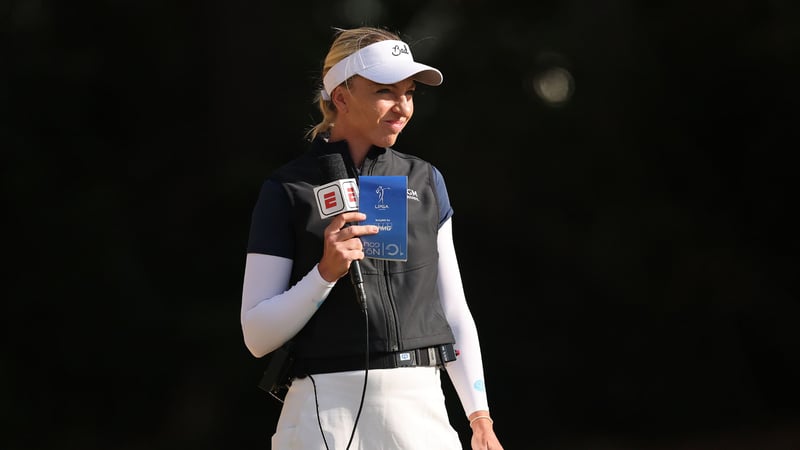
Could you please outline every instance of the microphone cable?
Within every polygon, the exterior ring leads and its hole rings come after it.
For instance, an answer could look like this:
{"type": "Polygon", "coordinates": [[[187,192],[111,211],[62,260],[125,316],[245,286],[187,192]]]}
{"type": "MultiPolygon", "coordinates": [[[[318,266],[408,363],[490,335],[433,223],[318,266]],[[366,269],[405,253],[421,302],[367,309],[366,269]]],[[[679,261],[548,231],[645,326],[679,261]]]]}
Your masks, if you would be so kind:
{"type": "Polygon", "coordinates": [[[369,334],[368,317],[365,306],[362,310],[364,314],[365,324],[365,333],[366,337],[365,344],[365,370],[361,398],[358,410],[355,418],[352,432],[346,448],[349,449],[354,437],[356,429],[363,407],[367,385],[369,369],[369,334]]]}
{"type": "MultiPolygon", "coordinates": [[[[369,366],[369,325],[368,316],[366,308],[366,302],[363,302],[361,309],[364,315],[365,331],[365,368],[364,379],[360,402],[354,422],[350,437],[346,449],[349,449],[352,443],[363,407],[368,380],[369,366]]],[[[316,384],[313,376],[309,374],[308,376],[312,383],[314,394],[319,429],[326,449],[330,450],[322,427],[319,409],[319,403],[317,393],[316,384]]]]}

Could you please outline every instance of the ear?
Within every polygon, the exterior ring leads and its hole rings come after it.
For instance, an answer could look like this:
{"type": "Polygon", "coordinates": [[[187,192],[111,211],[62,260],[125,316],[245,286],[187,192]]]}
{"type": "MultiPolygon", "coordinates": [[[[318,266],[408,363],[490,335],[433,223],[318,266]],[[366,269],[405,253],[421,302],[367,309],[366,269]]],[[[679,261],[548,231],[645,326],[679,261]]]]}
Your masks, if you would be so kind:
{"type": "Polygon", "coordinates": [[[348,95],[343,83],[335,88],[331,96],[331,100],[336,107],[337,111],[342,112],[347,112],[348,100],[348,95]]]}

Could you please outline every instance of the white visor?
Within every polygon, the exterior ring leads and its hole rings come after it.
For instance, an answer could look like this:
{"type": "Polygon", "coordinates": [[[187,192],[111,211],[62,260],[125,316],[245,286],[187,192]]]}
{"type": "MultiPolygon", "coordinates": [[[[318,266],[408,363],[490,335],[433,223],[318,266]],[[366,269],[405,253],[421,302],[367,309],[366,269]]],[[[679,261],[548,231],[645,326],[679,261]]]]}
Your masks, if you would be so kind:
{"type": "Polygon", "coordinates": [[[393,84],[408,78],[412,78],[416,81],[433,86],[441,85],[443,77],[440,71],[434,68],[414,61],[409,47],[406,43],[396,40],[385,40],[364,47],[335,64],[326,74],[323,81],[324,87],[322,95],[325,100],[329,100],[333,89],[354,75],[359,75],[379,84],[393,84]]]}

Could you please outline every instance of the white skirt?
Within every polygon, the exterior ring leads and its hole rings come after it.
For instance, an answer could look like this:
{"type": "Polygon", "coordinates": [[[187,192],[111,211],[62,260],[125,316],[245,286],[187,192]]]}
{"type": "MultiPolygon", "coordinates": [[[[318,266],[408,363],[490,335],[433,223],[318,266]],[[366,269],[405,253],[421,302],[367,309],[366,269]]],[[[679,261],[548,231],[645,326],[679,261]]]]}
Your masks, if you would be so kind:
{"type": "Polygon", "coordinates": [[[364,370],[312,375],[313,381],[308,377],[294,380],[285,398],[275,433],[271,438],[272,450],[344,450],[348,448],[363,392],[365,400],[349,450],[462,450],[458,434],[449,422],[442,389],[439,369],[435,367],[413,367],[390,369],[374,369],[369,371],[366,391],[364,393],[364,370]]]}

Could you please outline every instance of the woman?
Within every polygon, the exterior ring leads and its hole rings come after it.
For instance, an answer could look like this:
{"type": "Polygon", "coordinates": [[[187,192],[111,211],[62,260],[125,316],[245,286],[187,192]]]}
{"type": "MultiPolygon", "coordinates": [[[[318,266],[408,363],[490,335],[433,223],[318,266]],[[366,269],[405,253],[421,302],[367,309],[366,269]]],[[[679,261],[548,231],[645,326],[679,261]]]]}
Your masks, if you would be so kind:
{"type": "Polygon", "coordinates": [[[426,160],[391,149],[413,114],[416,83],[438,86],[443,78],[437,69],[414,61],[408,45],[395,34],[379,28],[338,29],[323,66],[323,85],[318,101],[323,120],[309,131],[310,150],[276,170],[265,180],[253,212],[243,286],[241,321],[246,346],[256,358],[290,347],[289,386],[272,442],[273,449],[461,449],[460,439],[448,419],[440,376],[442,369],[450,376],[472,430],[472,449],[502,449],[493,429],[484,383],[481,354],[476,327],[465,298],[452,238],[452,211],[442,174],[426,160]],[[367,218],[362,212],[350,211],[322,220],[315,199],[314,188],[331,181],[320,164],[321,156],[340,154],[348,177],[394,175],[407,177],[408,189],[407,260],[366,259],[360,237],[379,233],[375,225],[357,225],[367,218]],[[366,300],[360,309],[354,285],[339,280],[354,269],[362,278],[366,300]]]}

